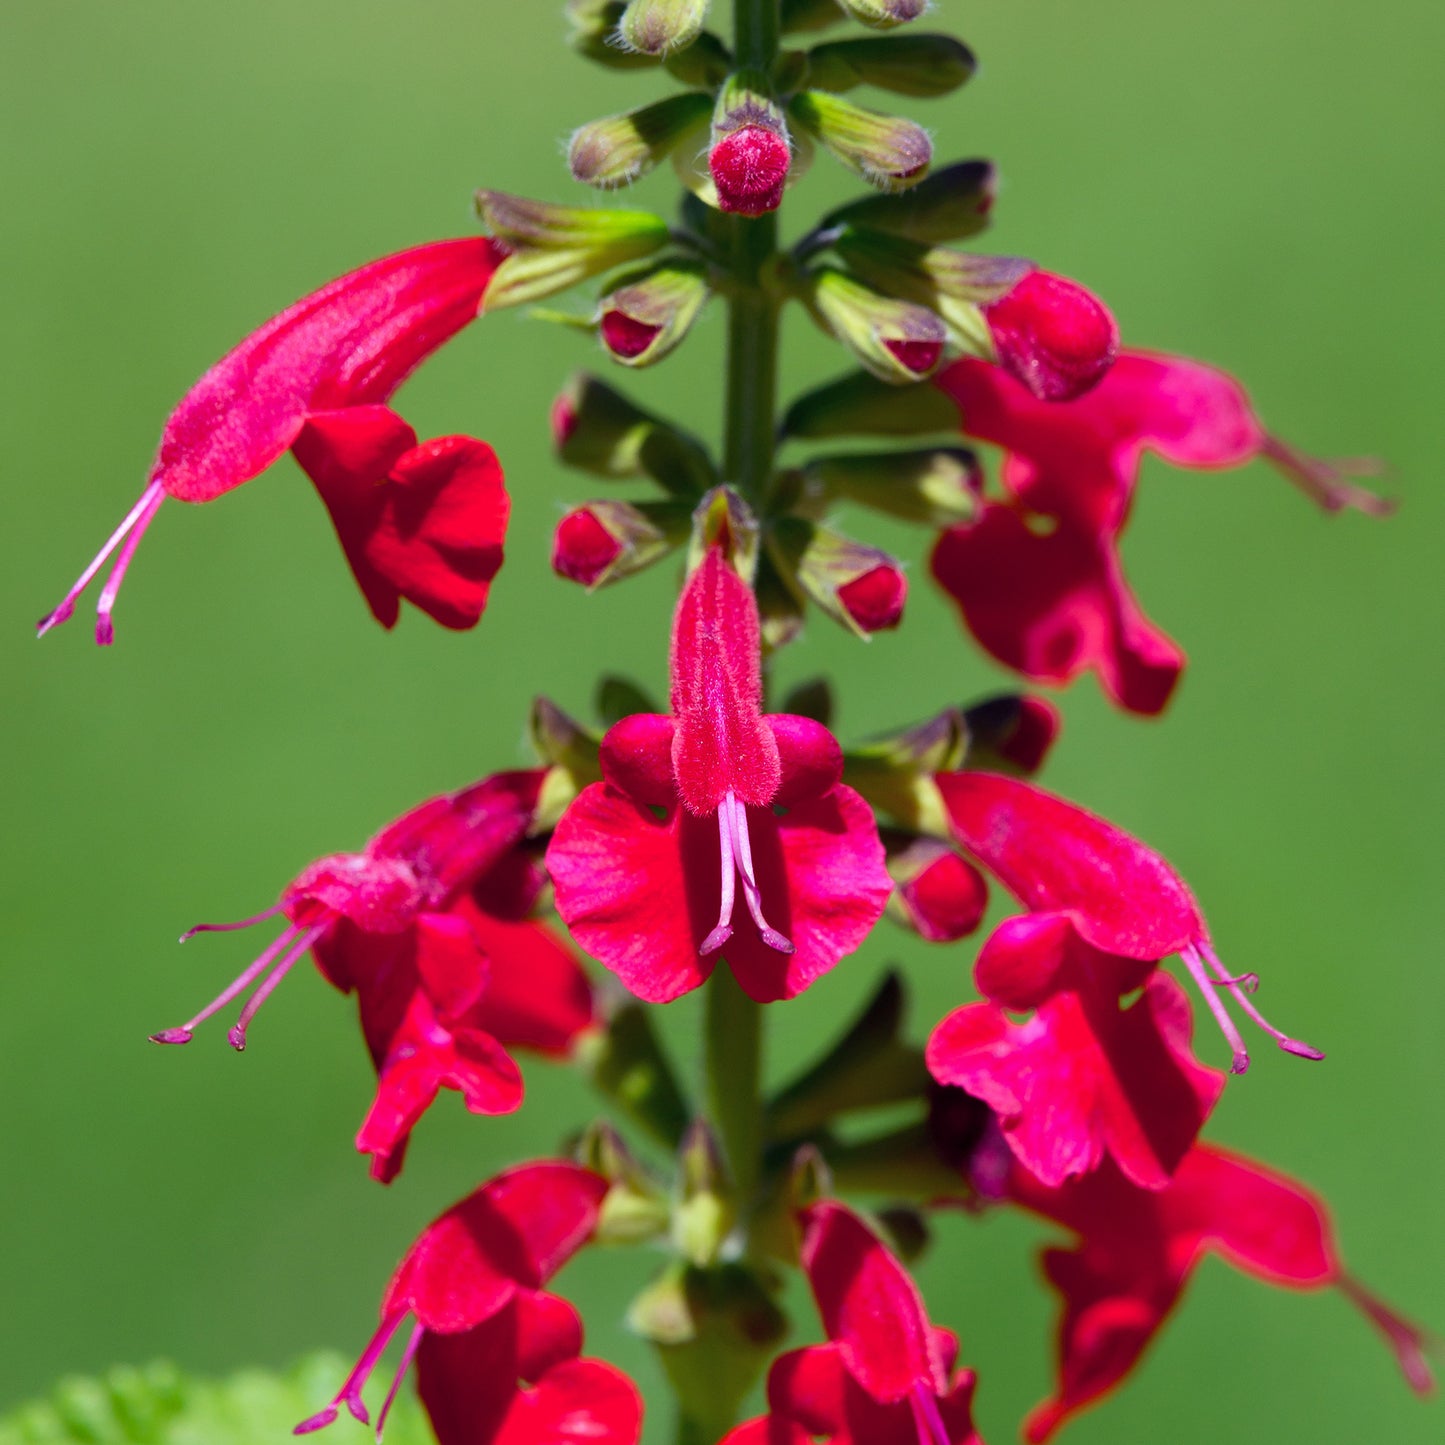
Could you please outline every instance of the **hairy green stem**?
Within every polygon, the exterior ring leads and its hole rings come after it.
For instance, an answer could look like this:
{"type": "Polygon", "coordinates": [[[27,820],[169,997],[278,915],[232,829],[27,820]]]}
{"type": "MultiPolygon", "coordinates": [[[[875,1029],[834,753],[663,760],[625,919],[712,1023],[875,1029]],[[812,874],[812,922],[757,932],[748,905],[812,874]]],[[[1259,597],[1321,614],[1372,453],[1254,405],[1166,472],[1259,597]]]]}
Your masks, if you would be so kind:
{"type": "Polygon", "coordinates": [[[724,435],[724,479],[755,504],[765,495],[773,464],[777,378],[778,308],[776,299],[766,287],[764,271],[776,254],[777,225],[774,213],[755,218],[732,216],[731,266],[734,286],[728,300],[727,383],[724,435]]]}
{"type": "Polygon", "coordinates": [[[704,1055],[709,1113],[723,1145],[734,1189],[745,1209],[758,1184],[763,1142],[763,1104],[761,1094],[762,1006],[748,997],[724,962],[715,971],[707,987],[704,1055]]]}

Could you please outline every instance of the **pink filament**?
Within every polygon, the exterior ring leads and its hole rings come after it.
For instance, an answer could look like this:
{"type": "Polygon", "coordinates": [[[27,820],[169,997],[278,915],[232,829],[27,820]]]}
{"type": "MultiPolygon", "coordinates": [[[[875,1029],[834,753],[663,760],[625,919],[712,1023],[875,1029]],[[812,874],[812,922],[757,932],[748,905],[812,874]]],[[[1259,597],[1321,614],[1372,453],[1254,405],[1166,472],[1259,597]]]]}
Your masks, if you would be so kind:
{"type": "Polygon", "coordinates": [[[921,1383],[916,1383],[908,1396],[920,1445],[951,1445],[950,1436],[941,1415],[936,1397],[921,1383]]]}
{"type": "Polygon", "coordinates": [[[377,1419],[375,1430],[376,1441],[381,1445],[385,1422],[405,1376],[410,1368],[425,1331],[421,1323],[416,1323],[403,1350],[402,1356],[392,1382],[377,1419]]]}
{"type": "Polygon", "coordinates": [[[1181,951],[1181,956],[1233,1052],[1230,1073],[1243,1074],[1248,1070],[1250,1059],[1242,1037],[1227,1010],[1197,948],[1191,945],[1181,951]]]}
{"type": "Polygon", "coordinates": [[[736,883],[741,880],[744,901],[765,945],[786,955],[795,952],[794,944],[783,934],[769,925],[762,911],[761,892],[756,876],[746,815],[746,805],[729,789],[718,806],[721,877],[721,900],[718,924],[703,942],[698,952],[704,956],[723,946],[732,936],[731,920],[736,901],[736,883]]]}
{"type": "Polygon", "coordinates": [[[42,636],[71,617],[77,599],[104,565],[112,553],[124,542],[124,546],[102,591],[98,607],[97,642],[107,646],[113,637],[110,614],[126,570],[141,538],[166,495],[159,482],[151,482],[139,499],[66,595],[61,604],[39,622],[36,636],[42,636]]]}
{"type": "Polygon", "coordinates": [[[1227,989],[1244,1012],[1261,1028],[1275,1038],[1281,1048],[1297,1056],[1317,1061],[1325,1058],[1324,1053],[1303,1041],[1292,1038],[1268,1022],[1248,996],[1253,990],[1248,985],[1230,977],[1208,943],[1201,943],[1200,948],[1219,985],[1227,989]]]}
{"type": "MultiPolygon", "coordinates": [[[[295,1426],[292,1434],[306,1434],[331,1424],[337,1419],[340,1406],[344,1404],[351,1415],[362,1424],[370,1423],[369,1413],[361,1396],[361,1391],[386,1349],[392,1336],[406,1315],[406,1311],[400,1311],[385,1319],[373,1336],[337,1394],[326,1408],[295,1426]]],[[[411,1362],[408,1354],[406,1363],[411,1362]]],[[[392,1400],[389,1394],[387,1404],[392,1400]]]]}
{"type": "Polygon", "coordinates": [[[194,926],[181,935],[179,942],[184,942],[199,934],[209,932],[225,932],[245,929],[280,913],[283,906],[280,902],[271,907],[247,918],[233,922],[219,923],[203,923],[194,926]]]}
{"type": "Polygon", "coordinates": [[[244,1006],[236,1024],[228,1032],[228,1042],[239,1052],[245,1049],[247,1029],[262,1005],[295,964],[331,925],[329,917],[302,935],[293,947],[260,984],[244,1006]]]}

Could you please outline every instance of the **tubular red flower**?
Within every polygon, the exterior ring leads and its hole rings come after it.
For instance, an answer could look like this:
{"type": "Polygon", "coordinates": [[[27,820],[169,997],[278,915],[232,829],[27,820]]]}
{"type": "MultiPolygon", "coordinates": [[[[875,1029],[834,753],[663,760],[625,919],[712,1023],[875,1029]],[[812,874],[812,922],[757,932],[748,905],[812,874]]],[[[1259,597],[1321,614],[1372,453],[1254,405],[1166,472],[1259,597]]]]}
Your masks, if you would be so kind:
{"type": "Polygon", "coordinates": [[[1030,271],[999,300],[983,307],[1001,368],[1042,401],[1057,403],[1079,397],[1097,384],[1116,359],[1119,336],[1114,318],[1102,301],[1075,281],[1041,270],[1030,271]]]}
{"type": "Polygon", "coordinates": [[[1324,1055],[1268,1024],[1251,1000],[1258,977],[1229,975],[1214,953],[1204,921],[1186,884],[1161,857],[1108,822],[1030,784],[995,774],[972,772],[938,774],[936,780],[956,840],[1032,911],[1004,921],[981,949],[974,972],[981,991],[1001,1008],[1032,1010],[1063,990],[1120,995],[1144,984],[1156,961],[1179,954],[1231,1047],[1235,1074],[1248,1069],[1249,1054],[1221,999],[1225,993],[1287,1052],[1317,1060],[1324,1055]]]}
{"type": "Polygon", "coordinates": [[[380,832],[361,854],[333,855],[307,867],[262,918],[284,912],[289,926],[217,999],[184,1025],[152,1036],[159,1043],[188,1043],[197,1025],[255,985],[229,1037],[233,1047],[244,1049],[249,1022],[292,966],[310,949],[323,975],[342,992],[357,994],[362,1031],[379,1076],[375,1099],[357,1137],[357,1149],[372,1156],[372,1176],[386,1183],[400,1171],[410,1132],[442,1087],[459,1091],[470,1111],[486,1114],[509,1112],[522,1102],[522,1080],[507,1045],[564,1053],[592,1020],[591,993],[576,958],[542,926],[525,919],[543,883],[534,863],[518,851],[535,808],[542,773],[536,771],[495,775],[461,792],[426,802],[380,832]]]}
{"type": "Polygon", "coordinates": [[[970,1416],[975,1377],[971,1370],[954,1370],[958,1343],[952,1333],[931,1325],[916,1287],[899,1261],[854,1213],[835,1201],[825,1201],[801,1212],[803,1231],[801,1260],[812,1287],[829,1343],[788,1352],[775,1361],[768,1376],[768,1416],[740,1426],[724,1438],[724,1445],[798,1445],[815,1436],[838,1445],[981,1445],[970,1416]]]}
{"type": "Polygon", "coordinates": [[[1251,1160],[1211,1146],[1198,1146],[1187,1155],[1171,1182],[1160,1191],[1139,1189],[1109,1165],[1060,1189],[1049,1189],[1017,1166],[1009,1177],[1008,1192],[1015,1204],[1062,1225],[1077,1237],[1072,1248],[1043,1251],[1044,1270],[1065,1305],[1059,1328],[1058,1378],[1054,1396],[1030,1414],[1024,1434],[1035,1445],[1041,1445],[1071,1416],[1123,1383],[1176,1305],[1198,1260],[1216,1252],[1238,1269],[1269,1284],[1296,1289],[1339,1288],[1390,1343],[1410,1387],[1422,1395],[1434,1389],[1421,1331],[1359,1285],[1343,1268],[1325,1204],[1302,1185],[1251,1160]]]}
{"type": "Polygon", "coordinates": [[[554,1445],[558,1442],[634,1445],[640,1432],[641,1402],[631,1381],[607,1364],[581,1358],[582,1327],[570,1304],[542,1290],[553,1274],[592,1237],[607,1184],[597,1175],[570,1164],[538,1161],[500,1174],[434,1221],[417,1240],[396,1271],[383,1297],[381,1327],[331,1405],[295,1428],[300,1435],[333,1423],[343,1405],[362,1423],[370,1419],[360,1392],[390,1339],[408,1318],[413,1322],[400,1367],[376,1426],[378,1437],[402,1376],[415,1358],[421,1395],[441,1445],[554,1445]]]}
{"type": "Polygon", "coordinates": [[[760,124],[747,124],[731,131],[710,149],[708,159],[709,169],[716,187],[719,207],[722,211],[749,216],[758,216],[777,209],[781,202],[792,160],[788,138],[773,127],[760,124]]]}
{"type": "Polygon", "coordinates": [[[976,521],[944,531],[932,556],[933,575],[959,605],[964,622],[988,651],[1007,665],[1040,682],[1065,683],[1084,670],[1095,670],[1110,697],[1133,712],[1156,713],[1166,705],[1185,664],[1182,651],[1146,619],[1128,587],[1117,551],[1145,451],[1153,451],[1176,465],[1200,469],[1225,468],[1263,457],[1327,511],[1353,508],[1381,516],[1391,504],[1348,482],[1349,473],[1371,469],[1368,463],[1320,461],[1305,456],[1265,431],[1240,384],[1220,371],[1185,358],[1125,350],[1092,392],[1065,405],[1041,400],[999,368],[974,360],[961,360],[940,373],[935,382],[958,404],[965,433],[1003,447],[1002,480],[1011,500],[987,505],[976,521]]]}
{"type": "Polygon", "coordinates": [[[372,610],[385,627],[395,624],[398,599],[404,595],[449,627],[473,626],[486,603],[486,584],[498,567],[507,511],[497,460],[485,444],[463,437],[442,438],[418,447],[415,434],[383,405],[420,362],[475,318],[504,249],[487,238],[435,242],[382,258],[339,278],[290,307],[240,343],[193,386],[166,423],[155,464],[142,497],[62,602],[38,627],[42,634],[71,616],[77,598],[113,553],[116,559],[100,597],[97,642],[112,642],[111,612],[121,581],[143,533],[165,498],[207,502],[259,475],[292,446],[330,509],[346,554],[372,610]]]}
{"type": "Polygon", "coordinates": [[[579,945],[614,971],[637,996],[657,1002],[674,998],[707,980],[720,949],[749,995],[764,1002],[794,996],[861,943],[882,911],[891,888],[873,814],[859,795],[840,783],[842,755],[830,732],[808,718],[761,714],[758,618],[751,592],[714,549],[690,579],[677,608],[672,646],[672,716],[639,714],[622,720],[604,737],[601,758],[604,781],[586,787],[561,818],[546,854],[558,909],[579,945]]]}

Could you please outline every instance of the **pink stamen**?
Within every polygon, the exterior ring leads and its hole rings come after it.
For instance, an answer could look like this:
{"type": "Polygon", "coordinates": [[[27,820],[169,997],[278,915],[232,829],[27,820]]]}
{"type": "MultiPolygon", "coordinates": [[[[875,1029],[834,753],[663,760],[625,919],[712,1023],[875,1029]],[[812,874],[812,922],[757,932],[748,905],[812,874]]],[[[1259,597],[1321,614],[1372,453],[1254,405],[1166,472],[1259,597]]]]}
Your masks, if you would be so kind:
{"type": "Polygon", "coordinates": [[[403,1310],[383,1320],[337,1394],[326,1408],[295,1426],[292,1434],[306,1434],[329,1425],[337,1419],[340,1406],[344,1404],[351,1415],[362,1424],[370,1423],[370,1415],[361,1396],[361,1391],[386,1349],[392,1337],[407,1313],[403,1310]]]}
{"type": "Polygon", "coordinates": [[[1227,989],[1244,1012],[1262,1029],[1276,1039],[1282,1049],[1296,1056],[1316,1061],[1324,1060],[1324,1053],[1303,1041],[1292,1038],[1268,1022],[1248,996],[1253,990],[1230,977],[1208,943],[1201,943],[1200,948],[1219,985],[1227,989]]]}
{"type": "Polygon", "coordinates": [[[417,1323],[410,1334],[391,1385],[378,1416],[375,1429],[375,1440],[381,1445],[385,1423],[403,1380],[409,1370],[425,1331],[421,1324],[417,1323]]]}
{"type": "Polygon", "coordinates": [[[294,946],[261,983],[245,1005],[236,1023],[228,1032],[228,1041],[237,1052],[244,1051],[246,1044],[246,1031],[263,1004],[296,963],[329,928],[332,919],[327,918],[301,936],[294,946]]]}
{"type": "Polygon", "coordinates": [[[718,818],[721,870],[720,909],[718,923],[703,942],[699,950],[700,956],[707,956],[723,946],[732,936],[731,918],[735,903],[736,873],[730,817],[729,799],[733,796],[729,793],[718,808],[718,818]]]}
{"type": "Polygon", "coordinates": [[[920,1445],[952,1445],[950,1436],[938,1406],[937,1398],[921,1383],[916,1383],[908,1396],[920,1445]]]}
{"type": "Polygon", "coordinates": [[[210,932],[224,932],[240,930],[275,916],[281,912],[283,905],[279,902],[271,907],[247,918],[238,921],[221,923],[202,923],[194,926],[181,935],[179,941],[183,943],[198,934],[210,932]]]}
{"type": "Polygon", "coordinates": [[[1251,972],[1239,975],[1214,978],[1210,981],[1216,987],[1232,987],[1237,986],[1252,994],[1257,991],[1260,981],[1257,974],[1251,972]]]}
{"type": "Polygon", "coordinates": [[[791,941],[768,924],[762,912],[760,888],[756,878],[751,851],[745,806],[730,790],[725,796],[719,810],[720,821],[726,816],[728,830],[731,836],[732,854],[743,885],[744,900],[765,945],[783,954],[791,954],[796,950],[791,941]]]}
{"type": "Polygon", "coordinates": [[[141,537],[164,499],[165,494],[159,482],[152,482],[66,595],[61,604],[37,624],[37,636],[42,636],[71,617],[78,598],[122,541],[126,545],[101,594],[96,640],[105,646],[112,638],[110,612],[127,568],[141,537]]]}
{"type": "Polygon", "coordinates": [[[1230,1074],[1242,1074],[1248,1071],[1250,1060],[1243,1039],[1228,1012],[1196,947],[1191,944],[1181,951],[1181,956],[1233,1052],[1230,1074]]]}
{"type": "MultiPolygon", "coordinates": [[[[320,937],[331,924],[328,918],[304,933],[295,925],[288,925],[275,940],[214,999],[195,1016],[179,1027],[165,1030],[150,1036],[152,1041],[164,1044],[185,1044],[191,1041],[196,1027],[228,1004],[270,969],[270,975],[264,979],[244,1008],[238,1022],[228,1033],[229,1042],[239,1050],[245,1047],[245,1029],[261,1005],[294,964],[320,937]]],[[[245,926],[241,924],[226,925],[201,925],[182,936],[182,941],[203,929],[226,929],[245,926]]],[[[256,916],[262,918],[277,910],[271,910],[266,914],[256,916]]]]}

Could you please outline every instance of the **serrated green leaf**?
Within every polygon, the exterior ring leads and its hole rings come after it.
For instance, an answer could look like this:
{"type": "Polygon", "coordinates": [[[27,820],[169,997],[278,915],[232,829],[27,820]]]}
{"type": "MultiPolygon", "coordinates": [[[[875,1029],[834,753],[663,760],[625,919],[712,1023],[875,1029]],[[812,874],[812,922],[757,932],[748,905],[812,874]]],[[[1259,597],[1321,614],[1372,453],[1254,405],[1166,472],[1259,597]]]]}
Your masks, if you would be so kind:
{"type": "MultiPolygon", "coordinates": [[[[22,1405],[0,1421],[0,1445],[266,1445],[289,1436],[295,1424],[325,1406],[350,1367],[341,1356],[325,1352],[303,1358],[282,1374],[250,1369],[219,1381],[188,1378],[167,1361],[140,1367],[117,1366],[99,1378],[72,1377],[59,1381],[49,1397],[22,1405]]],[[[387,1419],[386,1445],[435,1445],[420,1406],[403,1393],[387,1419]]],[[[344,1415],[329,1431],[329,1445],[357,1445],[372,1432],[344,1415]]]]}

